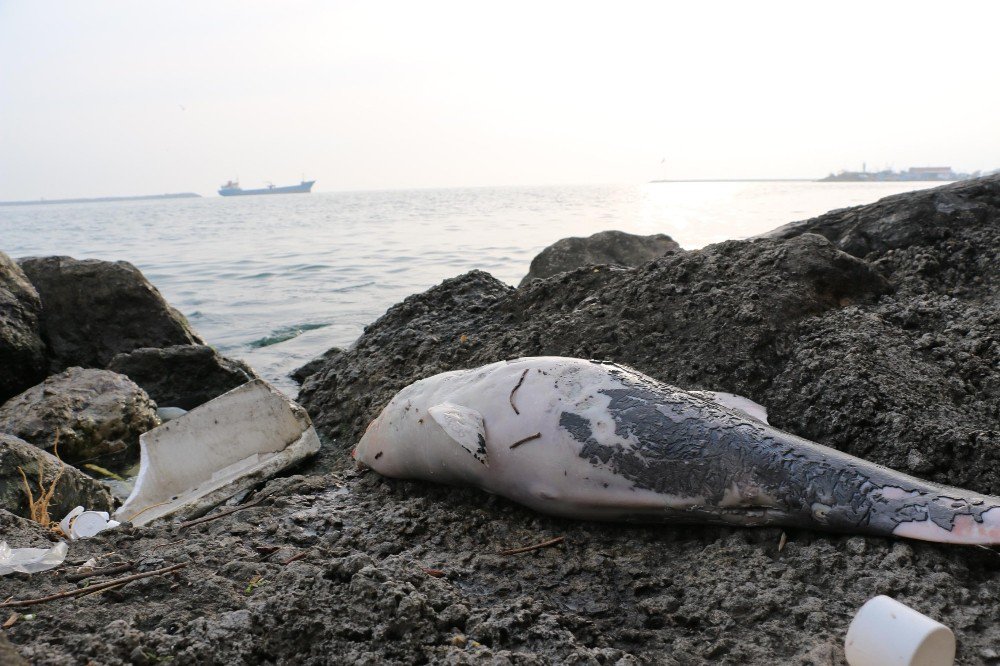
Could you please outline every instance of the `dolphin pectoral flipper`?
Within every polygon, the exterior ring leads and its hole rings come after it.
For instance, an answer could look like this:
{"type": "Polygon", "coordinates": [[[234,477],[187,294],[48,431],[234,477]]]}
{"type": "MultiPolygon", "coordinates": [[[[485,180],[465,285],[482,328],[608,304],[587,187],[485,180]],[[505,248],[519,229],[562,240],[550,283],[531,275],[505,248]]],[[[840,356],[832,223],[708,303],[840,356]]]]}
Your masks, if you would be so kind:
{"type": "Polygon", "coordinates": [[[445,402],[433,406],[428,409],[428,413],[450,438],[471,454],[477,460],[488,467],[485,433],[485,425],[481,413],[473,409],[456,404],[445,402]]]}

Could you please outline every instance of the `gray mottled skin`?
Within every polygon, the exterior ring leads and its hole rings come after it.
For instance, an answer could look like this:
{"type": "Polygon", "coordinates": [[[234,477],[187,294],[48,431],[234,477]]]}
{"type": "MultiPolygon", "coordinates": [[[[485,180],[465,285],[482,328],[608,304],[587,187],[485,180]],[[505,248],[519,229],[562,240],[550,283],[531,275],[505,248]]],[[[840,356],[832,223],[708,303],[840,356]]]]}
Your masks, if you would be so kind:
{"type": "MultiPolygon", "coordinates": [[[[598,391],[610,397],[609,407],[618,436],[639,441],[634,449],[604,445],[594,439],[588,421],[569,411],[561,413],[559,424],[583,445],[580,455],[596,466],[605,466],[634,483],[635,487],[676,495],[705,497],[706,506],[677,511],[676,519],[742,524],[777,523],[805,527],[821,526],[831,530],[888,535],[901,523],[928,520],[950,532],[957,516],[968,515],[981,524],[983,513],[998,505],[969,493],[929,483],[839,452],[742,417],[715,404],[620,366],[610,366],[608,370],[620,380],[623,388],[598,391]],[[753,488],[762,499],[760,510],[723,506],[728,488],[753,488]],[[885,488],[895,489],[888,497],[883,494],[885,488]]],[[[741,501],[752,504],[755,498],[742,495],[741,501]]]]}

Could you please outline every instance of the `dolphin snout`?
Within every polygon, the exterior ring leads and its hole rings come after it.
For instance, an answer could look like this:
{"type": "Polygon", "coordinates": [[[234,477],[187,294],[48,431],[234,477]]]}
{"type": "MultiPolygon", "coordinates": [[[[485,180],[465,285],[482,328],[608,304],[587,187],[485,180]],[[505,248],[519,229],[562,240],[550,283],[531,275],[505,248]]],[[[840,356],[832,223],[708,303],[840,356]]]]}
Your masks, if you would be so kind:
{"type": "Polygon", "coordinates": [[[378,440],[378,434],[380,418],[375,418],[369,424],[364,434],[352,452],[352,457],[360,464],[370,466],[369,452],[373,446],[377,446],[378,440]]]}

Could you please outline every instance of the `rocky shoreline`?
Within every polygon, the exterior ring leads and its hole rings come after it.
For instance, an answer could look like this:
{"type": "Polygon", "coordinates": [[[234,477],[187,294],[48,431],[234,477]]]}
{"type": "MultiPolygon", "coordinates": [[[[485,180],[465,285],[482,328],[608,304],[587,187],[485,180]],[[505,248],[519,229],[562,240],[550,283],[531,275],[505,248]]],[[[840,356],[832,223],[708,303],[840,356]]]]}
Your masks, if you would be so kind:
{"type": "MultiPolygon", "coordinates": [[[[889,594],[952,627],[958,639],[959,664],[1000,663],[1000,552],[798,530],[609,525],[553,519],[476,491],[389,480],[355,469],[347,454],[370,419],[400,387],[430,374],[530,354],[610,358],[682,388],[736,392],[767,406],[773,424],[791,432],[920,477],[998,495],[1000,483],[1000,177],[993,176],[893,197],[780,227],[764,237],[685,251],[660,239],[653,256],[594,265],[595,249],[576,242],[583,266],[509,286],[478,270],[456,277],[391,308],[348,350],[332,350],[296,373],[303,380],[299,401],[309,410],[325,444],[315,460],[259,489],[259,504],[198,526],[122,527],[73,544],[65,566],[46,573],[0,577],[0,599],[38,597],[72,588],[75,569],[88,560],[138,573],[183,563],[175,572],[135,580],[110,591],[1,612],[0,657],[7,639],[29,663],[321,663],[843,664],[843,636],[854,610],[874,594],[889,594]],[[510,556],[501,551],[558,538],[554,546],[510,556]]],[[[129,265],[51,258],[15,261],[0,257],[0,430],[44,448],[53,428],[2,425],[25,414],[51,413],[37,384],[95,372],[123,378],[160,406],[195,406],[252,376],[252,369],[216,356],[129,265]],[[157,317],[136,325],[152,302],[157,317]]],[[[53,537],[23,516],[17,493],[2,493],[0,532],[14,546],[42,546],[53,537]]],[[[128,456],[132,442],[109,425],[107,431],[77,426],[62,437],[115,442],[111,452],[128,456]]],[[[136,416],[134,434],[149,426],[136,416]]]]}

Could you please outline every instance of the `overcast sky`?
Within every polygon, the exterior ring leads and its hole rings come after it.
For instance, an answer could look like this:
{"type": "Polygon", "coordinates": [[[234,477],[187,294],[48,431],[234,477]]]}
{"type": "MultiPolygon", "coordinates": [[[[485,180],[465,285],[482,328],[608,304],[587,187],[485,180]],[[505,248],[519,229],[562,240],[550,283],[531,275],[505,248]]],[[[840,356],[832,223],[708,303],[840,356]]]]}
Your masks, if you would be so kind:
{"type": "Polygon", "coordinates": [[[224,180],[239,177],[244,187],[295,182],[303,175],[318,180],[315,190],[579,183],[639,183],[658,178],[818,177],[840,169],[949,165],[967,171],[1000,168],[1000,3],[990,0],[963,2],[706,2],[431,2],[208,1],[116,2],[0,0],[0,200],[192,191],[211,195],[224,180]]]}

